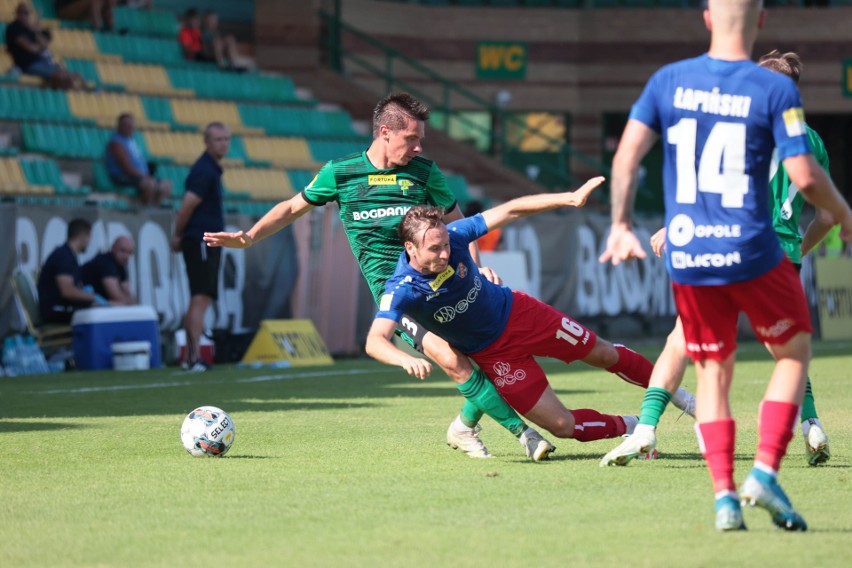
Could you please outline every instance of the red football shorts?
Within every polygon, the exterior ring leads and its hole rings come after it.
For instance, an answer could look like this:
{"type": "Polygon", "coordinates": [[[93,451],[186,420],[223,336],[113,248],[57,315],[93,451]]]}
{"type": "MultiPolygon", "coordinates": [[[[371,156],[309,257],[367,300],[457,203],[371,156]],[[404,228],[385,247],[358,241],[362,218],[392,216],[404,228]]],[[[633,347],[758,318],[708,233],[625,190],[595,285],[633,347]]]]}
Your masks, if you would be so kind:
{"type": "Polygon", "coordinates": [[[678,313],[682,320],[688,355],[696,362],[708,359],[723,361],[736,350],[737,321],[739,312],[745,312],[759,340],[771,344],[784,344],[799,332],[811,333],[810,315],[803,289],[795,269],[789,259],[785,258],[774,269],[752,280],[719,286],[696,286],[673,284],[674,297],[678,313]]]}
{"type": "Polygon", "coordinates": [[[506,401],[520,414],[526,414],[535,406],[549,383],[544,372],[533,356],[553,357],[568,363],[585,358],[596,344],[596,334],[554,308],[521,292],[514,291],[512,308],[504,332],[496,341],[483,350],[469,355],[483,370],[506,401]]]}

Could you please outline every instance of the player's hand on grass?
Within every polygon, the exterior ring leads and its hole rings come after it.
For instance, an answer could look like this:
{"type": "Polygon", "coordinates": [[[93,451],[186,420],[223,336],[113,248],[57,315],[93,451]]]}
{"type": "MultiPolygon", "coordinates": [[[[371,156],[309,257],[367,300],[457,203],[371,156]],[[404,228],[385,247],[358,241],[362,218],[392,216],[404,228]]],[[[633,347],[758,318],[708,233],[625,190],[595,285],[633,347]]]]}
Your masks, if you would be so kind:
{"type": "Polygon", "coordinates": [[[205,232],[203,238],[207,245],[213,247],[242,248],[246,248],[254,244],[254,240],[249,235],[243,231],[235,232],[217,232],[215,233],[205,232]]]}
{"type": "Polygon", "coordinates": [[[609,236],[607,242],[606,248],[599,258],[599,262],[604,263],[610,260],[615,267],[623,261],[636,258],[643,259],[647,256],[641,244],[636,236],[627,226],[613,225],[609,236]]]}
{"type": "Polygon", "coordinates": [[[410,375],[422,380],[429,376],[433,367],[430,362],[424,359],[409,356],[408,358],[403,361],[401,365],[406,371],[410,375]]]}
{"type": "Polygon", "coordinates": [[[651,237],[650,242],[652,249],[656,256],[661,257],[663,250],[665,247],[666,228],[664,227],[659,230],[651,237]]]}
{"type": "Polygon", "coordinates": [[[602,176],[598,176],[590,179],[582,186],[578,189],[572,192],[566,193],[567,199],[566,206],[580,207],[584,206],[590,193],[604,182],[606,178],[602,176]]]}
{"type": "Polygon", "coordinates": [[[502,285],[503,282],[499,275],[492,269],[488,267],[479,267],[480,274],[487,280],[492,283],[498,285],[502,285]]]}

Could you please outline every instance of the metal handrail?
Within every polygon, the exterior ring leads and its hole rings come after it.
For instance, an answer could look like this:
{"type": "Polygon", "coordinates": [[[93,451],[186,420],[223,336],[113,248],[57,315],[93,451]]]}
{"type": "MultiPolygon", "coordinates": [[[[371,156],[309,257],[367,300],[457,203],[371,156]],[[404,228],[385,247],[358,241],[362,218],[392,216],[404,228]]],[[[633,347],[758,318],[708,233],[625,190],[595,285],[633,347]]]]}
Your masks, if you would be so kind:
{"type": "Polygon", "coordinates": [[[384,80],[387,93],[398,87],[407,91],[446,115],[443,131],[449,130],[451,116],[473,130],[491,136],[490,131],[459,113],[450,103],[451,95],[458,95],[474,105],[475,109],[464,109],[485,111],[498,117],[502,127],[499,133],[500,159],[505,165],[507,156],[506,127],[512,125],[520,127],[524,132],[537,136],[550,145],[558,147],[559,161],[558,167],[550,167],[545,164],[539,166],[542,171],[557,179],[563,187],[583,182],[567,171],[567,157],[573,157],[605,174],[609,174],[609,166],[576,150],[562,140],[551,137],[537,128],[529,126],[522,120],[450,79],[443,76],[419,61],[410,57],[390,46],[342,21],[339,15],[319,10],[320,17],[326,22],[329,31],[327,41],[330,65],[342,72],[341,62],[344,58],[371,74],[384,80]],[[441,85],[442,101],[437,101],[409,82],[394,76],[394,61],[399,61],[428,79],[441,85]],[[354,53],[344,51],[341,39],[342,30],[379,51],[384,56],[384,67],[380,68],[354,53]]]}

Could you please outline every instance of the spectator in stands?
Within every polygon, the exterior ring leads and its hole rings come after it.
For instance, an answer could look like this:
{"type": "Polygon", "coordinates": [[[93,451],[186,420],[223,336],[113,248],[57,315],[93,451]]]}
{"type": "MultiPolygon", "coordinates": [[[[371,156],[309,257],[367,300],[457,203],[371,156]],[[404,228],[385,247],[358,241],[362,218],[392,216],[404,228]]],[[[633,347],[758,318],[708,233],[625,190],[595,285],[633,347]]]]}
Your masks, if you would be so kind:
{"type": "Polygon", "coordinates": [[[16,68],[23,74],[41,77],[50,88],[70,89],[78,85],[83,85],[83,80],[80,75],[72,73],[54,61],[48,46],[51,40],[50,30],[41,28],[32,15],[32,10],[26,2],[20,2],[16,8],[14,21],[7,26],[5,33],[6,48],[12,59],[16,68]]]}
{"type": "Polygon", "coordinates": [[[195,8],[190,8],[185,13],[183,19],[183,24],[179,32],[178,39],[180,45],[183,51],[184,58],[191,61],[212,62],[216,61],[215,57],[205,55],[202,44],[201,19],[198,12],[195,8]]]}
{"type": "Polygon", "coordinates": [[[113,31],[113,12],[118,0],[55,0],[55,7],[57,15],[60,19],[82,20],[88,17],[92,26],[95,31],[113,31]]]}
{"type": "Polygon", "coordinates": [[[105,298],[113,305],[131,305],[136,303],[136,299],[129,287],[127,267],[130,258],[134,252],[134,242],[129,236],[119,236],[113,243],[109,252],[100,253],[82,266],[82,280],[84,285],[92,287],[95,293],[105,298]]]}
{"type": "Polygon", "coordinates": [[[118,117],[116,131],[111,137],[107,145],[105,155],[105,164],[109,177],[115,185],[135,187],[139,191],[140,199],[143,205],[160,205],[162,201],[170,196],[172,191],[171,181],[158,179],[153,174],[154,164],[149,164],[146,160],[134,138],[135,126],[135,120],[133,115],[129,113],[123,113],[118,117]]]}
{"type": "Polygon", "coordinates": [[[184,368],[192,372],[204,372],[209,368],[200,360],[198,347],[203,327],[205,312],[218,295],[218,282],[221,248],[208,248],[203,239],[204,232],[219,232],[224,230],[222,171],[220,163],[230,147],[230,131],[223,123],[214,122],[207,125],[204,132],[205,151],[190,169],[186,179],[184,197],[176,216],[174,234],[171,241],[172,249],[176,252],[182,252],[188,276],[191,297],[189,306],[183,322],[186,333],[187,355],[184,368]]]}
{"type": "Polygon", "coordinates": [[[255,67],[253,59],[240,55],[234,35],[223,35],[219,30],[219,18],[216,12],[208,10],[203,13],[201,24],[201,50],[205,60],[214,60],[220,69],[235,70],[249,70],[255,67]]]}
{"type": "Polygon", "coordinates": [[[41,269],[37,286],[41,316],[45,323],[70,323],[73,312],[77,309],[106,303],[105,299],[82,289],[82,278],[77,256],[87,248],[91,234],[91,224],[83,219],[74,219],[68,225],[66,243],[58,247],[49,255],[41,269]]]}

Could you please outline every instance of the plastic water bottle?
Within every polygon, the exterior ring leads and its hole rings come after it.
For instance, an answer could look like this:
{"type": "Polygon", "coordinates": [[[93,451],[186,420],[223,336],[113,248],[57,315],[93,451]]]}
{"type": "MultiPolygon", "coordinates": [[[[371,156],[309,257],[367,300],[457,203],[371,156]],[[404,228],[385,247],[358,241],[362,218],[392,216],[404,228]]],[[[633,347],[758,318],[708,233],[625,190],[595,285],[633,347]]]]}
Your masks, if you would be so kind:
{"type": "Polygon", "coordinates": [[[30,336],[26,336],[23,341],[24,365],[24,374],[42,374],[48,372],[46,361],[42,352],[36,342],[34,337],[30,336]]]}
{"type": "Polygon", "coordinates": [[[15,347],[14,337],[8,337],[4,339],[3,356],[3,363],[8,376],[17,376],[19,373],[18,353],[15,347]]]}

